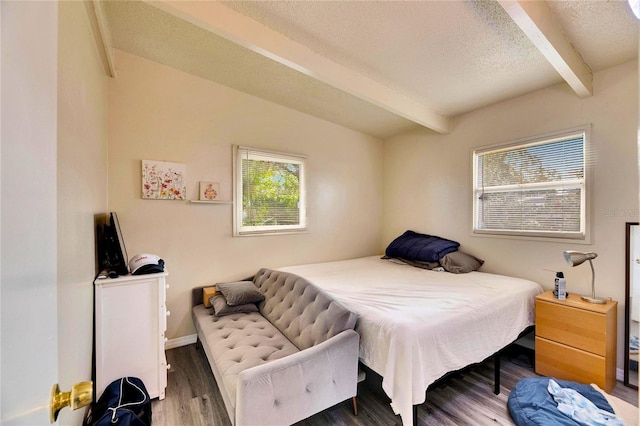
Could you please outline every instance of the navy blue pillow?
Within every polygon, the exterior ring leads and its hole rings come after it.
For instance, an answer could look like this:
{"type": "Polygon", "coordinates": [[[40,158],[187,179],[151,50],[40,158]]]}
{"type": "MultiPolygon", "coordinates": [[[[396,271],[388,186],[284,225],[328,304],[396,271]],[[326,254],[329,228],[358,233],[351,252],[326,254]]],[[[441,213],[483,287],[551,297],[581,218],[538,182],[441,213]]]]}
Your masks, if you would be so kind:
{"type": "Polygon", "coordinates": [[[409,230],[391,242],[385,251],[385,255],[389,257],[428,262],[438,262],[440,258],[451,252],[457,251],[460,244],[457,242],[441,238],[440,237],[417,233],[413,231],[409,230]]]}
{"type": "MultiPolygon", "coordinates": [[[[532,377],[520,380],[514,387],[508,398],[508,408],[513,420],[517,426],[544,426],[548,425],[577,426],[581,424],[557,410],[558,405],[547,389],[549,377],[532,377]]],[[[604,397],[591,386],[569,381],[554,379],[561,387],[574,389],[592,402],[599,408],[609,412],[615,413],[604,397]]]]}

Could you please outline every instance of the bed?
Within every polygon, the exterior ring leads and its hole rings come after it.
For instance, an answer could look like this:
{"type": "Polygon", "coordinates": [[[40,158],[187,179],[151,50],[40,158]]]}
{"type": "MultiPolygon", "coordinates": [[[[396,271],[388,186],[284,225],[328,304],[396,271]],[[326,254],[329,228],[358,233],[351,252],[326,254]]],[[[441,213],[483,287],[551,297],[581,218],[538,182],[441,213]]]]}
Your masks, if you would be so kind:
{"type": "Polygon", "coordinates": [[[327,292],[360,316],[355,329],[361,335],[359,361],[383,377],[382,388],[390,398],[393,411],[400,415],[404,425],[411,426],[413,422],[413,406],[425,401],[427,387],[447,373],[483,361],[514,341],[523,330],[534,323],[534,298],[543,291],[540,285],[528,280],[480,272],[457,274],[424,269],[375,256],[356,259],[279,268],[280,270],[304,277],[327,292]]]}

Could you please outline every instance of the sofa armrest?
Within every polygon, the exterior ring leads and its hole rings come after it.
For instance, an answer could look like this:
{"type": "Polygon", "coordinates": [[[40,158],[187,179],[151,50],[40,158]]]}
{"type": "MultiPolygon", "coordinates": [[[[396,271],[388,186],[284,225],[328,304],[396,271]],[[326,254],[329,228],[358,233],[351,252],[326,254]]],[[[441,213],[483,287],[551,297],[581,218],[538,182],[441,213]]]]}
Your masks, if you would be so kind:
{"type": "Polygon", "coordinates": [[[289,425],[357,395],[359,336],[354,330],[349,329],[319,344],[291,355],[245,370],[239,374],[236,395],[236,426],[246,426],[261,425],[266,426],[289,425]]]}

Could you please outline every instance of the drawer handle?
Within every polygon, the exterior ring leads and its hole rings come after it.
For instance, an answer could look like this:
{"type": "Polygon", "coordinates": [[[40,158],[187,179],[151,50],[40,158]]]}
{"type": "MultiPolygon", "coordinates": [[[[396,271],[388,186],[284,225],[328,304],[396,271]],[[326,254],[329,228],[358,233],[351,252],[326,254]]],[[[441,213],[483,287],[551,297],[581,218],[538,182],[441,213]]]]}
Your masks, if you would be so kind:
{"type": "Polygon", "coordinates": [[[171,315],[171,312],[167,310],[166,313],[166,315],[167,317],[171,315]]]}
{"type": "Polygon", "coordinates": [[[169,283],[168,285],[167,283],[165,286],[166,289],[169,289],[170,287],[169,283]]]}

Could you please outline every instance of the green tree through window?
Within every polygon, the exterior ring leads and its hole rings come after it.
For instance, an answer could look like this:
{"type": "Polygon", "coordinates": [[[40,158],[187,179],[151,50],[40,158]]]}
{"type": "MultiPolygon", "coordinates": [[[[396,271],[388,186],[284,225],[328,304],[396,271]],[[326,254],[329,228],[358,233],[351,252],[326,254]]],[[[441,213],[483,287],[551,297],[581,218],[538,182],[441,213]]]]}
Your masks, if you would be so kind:
{"type": "Polygon", "coordinates": [[[305,157],[291,154],[278,153],[251,148],[241,147],[235,147],[235,194],[234,235],[244,235],[280,232],[298,232],[306,230],[305,179],[305,157]]]}
{"type": "Polygon", "coordinates": [[[246,226],[265,225],[299,225],[299,210],[298,206],[300,195],[299,189],[300,185],[299,173],[300,169],[299,165],[281,162],[244,159],[243,164],[243,205],[245,213],[242,224],[246,226]]]}

